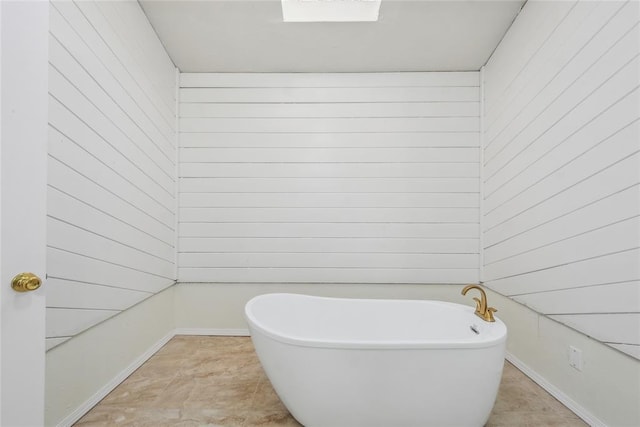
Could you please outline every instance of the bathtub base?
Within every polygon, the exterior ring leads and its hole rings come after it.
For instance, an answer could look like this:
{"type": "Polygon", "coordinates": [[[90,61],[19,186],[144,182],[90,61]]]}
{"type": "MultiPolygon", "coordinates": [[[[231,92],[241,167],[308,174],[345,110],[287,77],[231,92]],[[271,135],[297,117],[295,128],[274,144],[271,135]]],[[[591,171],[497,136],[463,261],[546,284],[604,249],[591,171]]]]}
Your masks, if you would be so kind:
{"type": "Polygon", "coordinates": [[[438,427],[483,426],[488,419],[494,404],[502,373],[504,349],[498,348],[488,353],[487,349],[446,351],[411,349],[404,352],[371,349],[355,350],[306,348],[273,341],[258,334],[252,334],[253,340],[265,371],[281,400],[296,420],[307,427],[438,427]]]}

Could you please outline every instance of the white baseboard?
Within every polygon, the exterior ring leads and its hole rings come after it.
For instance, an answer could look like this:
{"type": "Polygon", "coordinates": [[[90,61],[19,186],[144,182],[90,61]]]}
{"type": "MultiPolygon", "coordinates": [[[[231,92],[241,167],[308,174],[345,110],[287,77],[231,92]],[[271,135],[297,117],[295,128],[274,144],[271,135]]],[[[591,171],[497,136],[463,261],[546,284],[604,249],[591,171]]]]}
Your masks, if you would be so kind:
{"type": "Polygon", "coordinates": [[[606,427],[606,424],[596,417],[582,406],[544,378],[539,374],[511,353],[507,352],[506,359],[545,390],[592,427],[606,427]]]}
{"type": "MultiPolygon", "coordinates": [[[[58,427],[64,427],[71,426],[121,383],[152,356],[173,337],[177,335],[208,336],[249,336],[249,330],[241,328],[233,329],[203,328],[176,328],[154,344],[134,361],[58,424],[58,427]]],[[[548,392],[592,427],[607,427],[604,423],[564,393],[511,353],[507,352],[506,359],[540,386],[548,392]]]]}
{"type": "Polygon", "coordinates": [[[57,427],[67,427],[72,425],[76,422],[112,391],[130,375],[150,358],[171,339],[177,335],[190,335],[194,336],[198,335],[221,336],[249,336],[249,329],[221,329],[199,328],[176,328],[168,333],[137,358],[128,366],[101,388],[93,395],[60,422],[57,427]]]}
{"type": "Polygon", "coordinates": [[[228,329],[212,328],[178,328],[174,330],[174,335],[182,335],[205,336],[249,336],[249,330],[245,328],[232,328],[228,329]]]}
{"type": "Polygon", "coordinates": [[[57,427],[65,427],[73,425],[76,422],[120,384],[130,375],[143,364],[170,340],[176,334],[172,331],[166,335],[154,344],[146,351],[137,358],[128,366],[102,387],[93,395],[60,422],[57,427]]]}

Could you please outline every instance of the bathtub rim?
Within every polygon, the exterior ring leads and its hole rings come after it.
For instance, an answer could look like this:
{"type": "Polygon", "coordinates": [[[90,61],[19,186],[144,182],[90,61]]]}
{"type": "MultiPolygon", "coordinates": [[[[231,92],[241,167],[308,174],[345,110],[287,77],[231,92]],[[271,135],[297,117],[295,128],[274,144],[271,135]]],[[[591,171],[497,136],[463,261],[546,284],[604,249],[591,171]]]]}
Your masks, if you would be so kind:
{"type": "MultiPolygon", "coordinates": [[[[480,349],[506,345],[508,331],[506,325],[496,316],[494,321],[487,326],[500,330],[500,334],[493,338],[480,341],[464,341],[460,342],[446,341],[402,340],[393,341],[371,340],[355,340],[351,341],[315,339],[309,337],[289,336],[262,325],[256,319],[250,308],[261,299],[282,296],[304,297],[314,299],[364,301],[388,301],[392,302],[413,301],[449,306],[473,315],[474,308],[466,305],[451,302],[436,300],[356,298],[330,297],[294,293],[278,292],[276,293],[267,293],[255,296],[245,304],[244,314],[249,327],[250,335],[253,336],[256,331],[269,338],[281,343],[298,347],[306,347],[330,349],[369,350],[418,350],[422,349],[437,350],[460,349],[480,349]]],[[[478,318],[476,322],[485,322],[478,318]]]]}

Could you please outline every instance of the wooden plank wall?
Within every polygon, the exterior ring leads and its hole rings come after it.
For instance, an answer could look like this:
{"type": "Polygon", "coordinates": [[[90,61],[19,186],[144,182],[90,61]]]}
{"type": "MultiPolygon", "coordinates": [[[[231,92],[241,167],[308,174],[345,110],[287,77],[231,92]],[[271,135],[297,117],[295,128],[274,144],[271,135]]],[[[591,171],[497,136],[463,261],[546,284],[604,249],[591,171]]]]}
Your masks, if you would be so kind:
{"type": "Polygon", "coordinates": [[[50,116],[48,220],[47,342],[48,348],[58,345],[91,326],[112,316],[173,284],[175,279],[176,141],[175,95],[176,79],[175,69],[137,2],[53,1],[50,10],[50,116]]]}
{"type": "Polygon", "coordinates": [[[478,281],[479,223],[479,80],[477,72],[458,73],[302,74],[182,74],[180,91],[179,216],[179,281],[184,282],[463,283],[478,281]]]}
{"type": "Polygon", "coordinates": [[[489,287],[565,324],[640,359],[640,135],[639,2],[591,1],[551,2],[530,0],[486,66],[484,75],[485,115],[483,142],[483,202],[484,280],[489,287]]]}

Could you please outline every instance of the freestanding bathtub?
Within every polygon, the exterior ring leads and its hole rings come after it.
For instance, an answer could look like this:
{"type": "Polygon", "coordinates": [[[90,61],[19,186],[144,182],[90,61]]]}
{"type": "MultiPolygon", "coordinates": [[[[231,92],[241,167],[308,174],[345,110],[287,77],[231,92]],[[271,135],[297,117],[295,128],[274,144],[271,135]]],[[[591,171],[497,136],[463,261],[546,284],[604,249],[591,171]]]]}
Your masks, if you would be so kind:
{"type": "Polygon", "coordinates": [[[499,319],[491,324],[474,315],[474,307],[438,301],[353,299],[331,298],[291,294],[265,294],[254,298],[246,304],[245,312],[255,349],[269,379],[285,406],[298,421],[308,427],[403,427],[452,426],[461,427],[484,426],[494,404],[503,369],[507,329],[499,319]]]}

